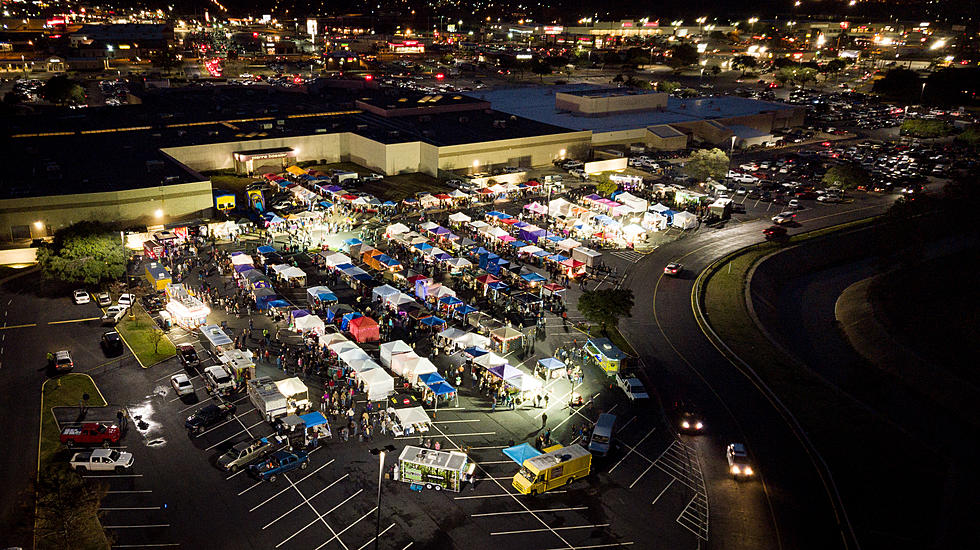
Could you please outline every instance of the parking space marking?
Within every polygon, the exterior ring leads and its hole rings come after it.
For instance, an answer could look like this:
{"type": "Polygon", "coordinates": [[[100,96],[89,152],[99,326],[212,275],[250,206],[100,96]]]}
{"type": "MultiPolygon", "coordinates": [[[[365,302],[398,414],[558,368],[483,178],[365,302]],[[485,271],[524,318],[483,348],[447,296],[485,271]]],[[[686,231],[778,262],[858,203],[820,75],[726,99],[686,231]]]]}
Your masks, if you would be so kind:
{"type": "Polygon", "coordinates": [[[106,494],[135,494],[152,493],[152,490],[109,490],[106,494]]]}
{"type": "Polygon", "coordinates": [[[581,384],[574,386],[574,387],[548,407],[543,410],[535,416],[536,419],[547,413],[550,409],[554,407],[559,405],[559,403],[567,403],[566,399],[571,396],[571,395],[581,384]]]}
{"type": "Polygon", "coordinates": [[[433,424],[439,424],[462,423],[479,422],[483,419],[461,419],[459,420],[450,420],[436,421],[430,422],[433,424]]]}
{"type": "Polygon", "coordinates": [[[675,478],[671,478],[671,480],[651,503],[651,505],[655,505],[656,503],[670,487],[676,479],[675,478]]]}
{"type": "Polygon", "coordinates": [[[510,496],[511,498],[513,495],[509,493],[505,493],[501,494],[482,495],[472,496],[466,496],[454,497],[454,500],[459,500],[478,499],[489,498],[506,497],[510,496]]]}
{"type": "MultiPolygon", "coordinates": [[[[265,482],[262,480],[258,480],[251,486],[243,490],[236,495],[238,496],[242,496],[242,495],[258,486],[263,484],[265,482]]],[[[270,501],[273,497],[270,497],[270,501]]]]}
{"type": "MultiPolygon", "coordinates": [[[[300,503],[288,511],[284,513],[278,517],[261,528],[264,530],[303,505],[303,503],[300,503]]],[[[348,476],[348,474],[346,474],[327,486],[323,488],[316,493],[312,495],[309,499],[313,499],[314,498],[328,489],[332,487],[348,476]]]]}
{"type": "Polygon", "coordinates": [[[414,544],[414,541],[410,541],[406,546],[401,549],[402,550],[406,550],[414,544]]]}
{"type": "Polygon", "coordinates": [[[137,548],[160,547],[178,547],[181,545],[178,543],[151,543],[149,544],[126,544],[122,545],[118,544],[112,544],[112,548],[137,548]]]}
{"type": "Polygon", "coordinates": [[[87,479],[90,478],[130,478],[143,477],[143,474],[108,474],[104,475],[86,475],[80,476],[87,479]]]}
{"type": "Polygon", "coordinates": [[[532,529],[498,532],[490,532],[491,536],[503,535],[522,534],[549,531],[568,530],[592,528],[597,528],[606,527],[611,524],[597,524],[577,526],[549,527],[545,529],[532,529]]]}
{"type": "Polygon", "coordinates": [[[157,382],[168,378],[176,374],[183,372],[185,372],[185,368],[181,368],[161,377],[155,380],[155,382],[157,382]]]}
{"type": "Polygon", "coordinates": [[[635,414],[633,417],[617,429],[615,433],[617,434],[621,432],[624,429],[631,423],[638,418],[635,414]]]}
{"type": "Polygon", "coordinates": [[[94,320],[98,320],[102,317],[92,317],[90,318],[74,319],[55,321],[49,321],[47,324],[51,325],[73,323],[91,321],[94,320]]]}
{"type": "Polygon", "coordinates": [[[573,546],[566,548],[558,548],[546,549],[549,550],[592,550],[602,548],[606,548],[630,546],[635,543],[631,541],[625,541],[627,542],[607,543],[594,545],[578,546],[573,546]]]}
{"type": "MultiPolygon", "coordinates": [[[[247,433],[248,427],[244,430],[238,432],[211,446],[206,448],[205,451],[210,450],[234,438],[239,436],[243,433],[247,433]]],[[[253,428],[263,423],[265,419],[262,419],[250,426],[248,428],[253,428]]]]}
{"type": "Polygon", "coordinates": [[[12,329],[32,327],[36,327],[38,325],[35,323],[28,323],[30,324],[12,325],[8,326],[5,324],[4,326],[0,327],[0,330],[7,330],[12,329]]]}
{"type": "Polygon", "coordinates": [[[255,438],[247,426],[246,428],[244,424],[241,420],[239,415],[237,414],[233,414],[234,419],[238,421],[250,438],[254,439],[255,438]]]}
{"type": "MultiPolygon", "coordinates": [[[[253,512],[265,504],[269,502],[287,490],[289,488],[285,488],[280,491],[259,504],[250,509],[249,512],[253,512]]],[[[296,482],[298,483],[303,481],[312,475],[316,473],[325,467],[333,463],[336,459],[330,459],[330,460],[312,472],[301,478],[296,482]]],[[[258,485],[264,483],[260,480],[257,484],[239,493],[239,496],[258,485]]],[[[316,450],[323,447],[318,447],[316,450]]]]}
{"type": "MultiPolygon", "coordinates": [[[[205,435],[232,422],[236,420],[234,413],[231,418],[204,431],[195,435],[198,437],[205,435]]],[[[258,411],[254,408],[252,408],[247,411],[241,414],[246,414],[249,412],[258,411]]]]}
{"type": "Polygon", "coordinates": [[[327,540],[315,549],[313,550],[318,550],[329,543],[335,539],[347,550],[347,546],[343,543],[339,536],[367,517],[373,514],[377,509],[377,507],[373,507],[370,511],[360,518],[349,525],[338,533],[335,534],[332,538],[327,540]]]}
{"type": "Polygon", "coordinates": [[[655,426],[651,431],[646,434],[634,447],[630,447],[630,451],[625,454],[609,471],[610,474],[614,470],[635,451],[636,447],[638,447],[651,435],[657,430],[655,426]]]}
{"type": "Polygon", "coordinates": [[[359,546],[358,550],[364,550],[366,547],[377,539],[381,539],[379,538],[392,528],[395,527],[395,523],[393,523],[387,527],[383,530],[376,536],[373,536],[366,542],[360,547],[359,546]]]}
{"type": "Polygon", "coordinates": [[[474,447],[470,447],[470,450],[484,450],[503,449],[508,447],[506,446],[500,445],[502,446],[490,446],[474,447]]]}
{"type": "Polygon", "coordinates": [[[471,514],[471,517],[485,517],[501,515],[510,515],[530,513],[545,513],[550,512],[573,511],[584,510],[588,507],[582,506],[580,507],[573,507],[561,508],[545,509],[531,510],[527,511],[523,510],[496,512],[471,514]]]}
{"type": "Polygon", "coordinates": [[[515,462],[512,460],[501,460],[499,461],[480,461],[475,463],[479,465],[490,464],[507,464],[515,462]]]}
{"type": "MultiPolygon", "coordinates": [[[[434,437],[443,437],[447,439],[450,437],[461,437],[482,436],[495,435],[497,432],[480,432],[468,433],[448,434],[444,434],[440,432],[440,436],[431,436],[434,437]]],[[[393,438],[397,440],[410,439],[418,439],[418,436],[400,436],[393,438]]]]}

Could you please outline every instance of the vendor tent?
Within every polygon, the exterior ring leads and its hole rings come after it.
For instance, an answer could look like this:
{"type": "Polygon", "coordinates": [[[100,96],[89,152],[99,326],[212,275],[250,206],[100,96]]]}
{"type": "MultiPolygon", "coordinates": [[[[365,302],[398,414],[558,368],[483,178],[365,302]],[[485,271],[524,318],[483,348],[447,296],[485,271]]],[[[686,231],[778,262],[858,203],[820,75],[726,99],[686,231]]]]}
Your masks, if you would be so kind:
{"type": "Polygon", "coordinates": [[[432,421],[421,407],[411,407],[407,408],[396,409],[395,413],[398,418],[401,425],[403,426],[410,426],[420,424],[428,424],[432,421]]]}
{"type": "Polygon", "coordinates": [[[471,221],[471,218],[467,215],[461,212],[457,212],[452,214],[448,217],[449,221],[457,223],[465,223],[471,221]]]}
{"type": "Polygon", "coordinates": [[[325,305],[337,302],[338,300],[337,296],[326,286],[314,286],[307,289],[307,300],[309,306],[325,305]]]}
{"type": "Polygon", "coordinates": [[[389,285],[386,284],[381,286],[377,287],[372,290],[372,296],[375,301],[383,300],[387,297],[392,295],[396,295],[401,294],[399,290],[389,285]]]}
{"type": "Polygon", "coordinates": [[[697,218],[694,214],[687,212],[676,212],[673,217],[672,226],[682,229],[692,229],[697,227],[697,218]]]}
{"type": "Polygon", "coordinates": [[[307,333],[313,332],[317,334],[322,334],[325,330],[325,323],[321,318],[315,315],[307,315],[296,319],[294,323],[295,329],[300,332],[307,333]]]}
{"type": "Polygon", "coordinates": [[[349,325],[350,332],[359,343],[378,341],[380,339],[379,332],[379,327],[376,321],[370,317],[363,316],[351,321],[349,325]]]}
{"type": "Polygon", "coordinates": [[[414,350],[402,340],[395,340],[397,341],[388,342],[381,344],[379,348],[380,352],[380,358],[383,365],[387,367],[391,366],[393,356],[394,356],[404,353],[412,352],[414,350]]]}
{"type": "Polygon", "coordinates": [[[412,365],[421,359],[414,351],[410,351],[392,356],[390,366],[392,372],[399,376],[403,376],[407,369],[411,368],[412,365]]]}
{"type": "Polygon", "coordinates": [[[387,372],[380,368],[374,368],[360,373],[359,378],[364,384],[365,390],[368,401],[378,401],[386,399],[389,394],[394,393],[394,383],[393,379],[387,372]]]}
{"type": "Polygon", "coordinates": [[[343,352],[339,357],[342,362],[349,366],[353,366],[354,363],[360,362],[366,360],[371,360],[370,356],[360,348],[355,347],[343,352]]]}
{"type": "Polygon", "coordinates": [[[522,444],[506,448],[502,450],[503,454],[515,462],[520,466],[522,466],[526,460],[544,454],[527,443],[522,443],[522,444]]]}
{"type": "Polygon", "coordinates": [[[411,364],[407,371],[402,374],[410,384],[415,385],[418,381],[418,377],[423,374],[438,372],[438,370],[430,360],[426,358],[420,358],[419,360],[411,364]]]}
{"type": "Polygon", "coordinates": [[[319,340],[319,344],[322,346],[326,346],[329,350],[331,345],[338,344],[345,342],[349,342],[345,336],[339,333],[329,333],[320,335],[319,340]]]}

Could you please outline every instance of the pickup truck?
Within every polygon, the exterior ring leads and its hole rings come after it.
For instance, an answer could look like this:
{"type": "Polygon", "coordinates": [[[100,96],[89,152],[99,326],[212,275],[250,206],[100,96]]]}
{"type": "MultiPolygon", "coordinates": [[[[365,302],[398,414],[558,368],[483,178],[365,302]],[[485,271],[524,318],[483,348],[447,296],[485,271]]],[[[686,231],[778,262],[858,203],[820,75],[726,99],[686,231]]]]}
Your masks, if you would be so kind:
{"type": "Polygon", "coordinates": [[[123,452],[113,449],[96,449],[89,452],[80,452],[73,455],[70,461],[70,466],[79,472],[92,471],[114,471],[119,472],[132,467],[134,460],[133,455],[127,452],[123,452]]]}
{"type": "Polygon", "coordinates": [[[80,426],[73,426],[64,428],[61,433],[60,440],[67,448],[71,448],[75,445],[101,445],[106,447],[119,442],[121,435],[120,429],[114,425],[103,423],[96,423],[85,423],[80,426]]]}
{"type": "Polygon", "coordinates": [[[301,450],[294,453],[287,451],[278,451],[272,454],[269,458],[249,467],[250,471],[259,479],[275,482],[279,474],[283,474],[295,469],[306,469],[308,466],[308,454],[301,450]]]}
{"type": "Polygon", "coordinates": [[[217,463],[219,467],[226,471],[234,473],[242,467],[251,463],[267,455],[275,450],[281,443],[282,439],[278,437],[263,437],[250,442],[244,441],[236,444],[230,449],[218,458],[217,463]]]}
{"type": "Polygon", "coordinates": [[[639,399],[648,399],[649,395],[646,390],[642,382],[636,377],[616,372],[615,377],[617,385],[623,390],[628,398],[632,401],[639,399]]]}
{"type": "Polygon", "coordinates": [[[231,373],[224,365],[215,365],[204,369],[204,377],[206,389],[210,392],[215,394],[230,395],[236,388],[235,381],[231,373]]]}

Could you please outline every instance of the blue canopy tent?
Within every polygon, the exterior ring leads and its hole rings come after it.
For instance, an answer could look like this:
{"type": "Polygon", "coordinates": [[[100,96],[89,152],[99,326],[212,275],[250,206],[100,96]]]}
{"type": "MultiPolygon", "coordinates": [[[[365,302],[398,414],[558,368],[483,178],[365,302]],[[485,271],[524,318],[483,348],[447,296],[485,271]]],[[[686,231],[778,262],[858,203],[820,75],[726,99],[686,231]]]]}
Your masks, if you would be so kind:
{"type": "Polygon", "coordinates": [[[486,213],[486,216],[489,217],[499,218],[499,217],[504,214],[498,211],[491,211],[486,213]]]}
{"type": "Polygon", "coordinates": [[[290,315],[292,319],[295,319],[301,317],[310,315],[310,311],[303,309],[298,309],[290,311],[290,315]]]}
{"type": "Polygon", "coordinates": [[[528,243],[518,240],[516,240],[509,243],[513,248],[518,249],[528,246],[528,243]]]}
{"type": "Polygon", "coordinates": [[[321,206],[325,208],[330,208],[334,205],[331,202],[327,201],[321,201],[319,202],[320,206],[321,206]]]}
{"type": "Polygon", "coordinates": [[[418,243],[412,246],[414,248],[419,251],[424,252],[433,248],[434,247],[430,244],[426,242],[421,242],[423,243],[418,243]]]}
{"type": "Polygon", "coordinates": [[[508,285],[499,281],[489,283],[488,287],[492,290],[498,291],[502,291],[508,289],[509,287],[508,285]]]}
{"type": "Polygon", "coordinates": [[[441,325],[446,324],[446,321],[438,317],[431,316],[425,318],[421,320],[421,323],[427,326],[432,327],[441,325]]]}
{"type": "Polygon", "coordinates": [[[531,225],[524,221],[520,221],[512,225],[514,226],[514,227],[519,229],[531,225]]]}
{"type": "Polygon", "coordinates": [[[290,307],[289,302],[281,299],[274,299],[267,304],[271,308],[281,308],[290,307]]]}
{"type": "Polygon", "coordinates": [[[533,272],[529,272],[522,275],[521,274],[521,278],[530,283],[544,282],[548,279],[538,274],[533,272]]]}
{"type": "Polygon", "coordinates": [[[447,381],[438,373],[433,372],[424,374],[418,376],[419,381],[427,386],[431,384],[436,384],[447,381]]]}
{"type": "Polygon", "coordinates": [[[462,300],[454,296],[445,296],[439,299],[439,308],[444,310],[449,311],[463,304],[462,300]]]}
{"type": "Polygon", "coordinates": [[[321,292],[316,294],[316,298],[322,304],[326,304],[333,303],[338,301],[338,297],[334,293],[330,292],[321,292]]]}
{"type": "Polygon", "coordinates": [[[258,310],[265,310],[272,306],[273,302],[282,301],[276,294],[270,294],[268,295],[260,295],[255,298],[256,306],[258,310]]]}
{"type": "Polygon", "coordinates": [[[527,459],[542,455],[542,453],[527,443],[522,443],[522,444],[506,448],[502,450],[503,454],[515,462],[521,467],[527,459]]]}
{"type": "Polygon", "coordinates": [[[547,237],[547,240],[552,241],[550,242],[556,243],[560,242],[565,239],[561,237],[556,235],[552,235],[547,237]]]}
{"type": "Polygon", "coordinates": [[[481,348],[477,346],[472,346],[464,349],[464,352],[474,358],[474,359],[480,357],[490,352],[481,348]]]}
{"type": "Polygon", "coordinates": [[[438,409],[438,397],[456,394],[456,389],[449,384],[445,380],[432,383],[426,385],[432,391],[436,398],[433,400],[434,404],[434,414],[438,409]]]}
{"type": "Polygon", "coordinates": [[[548,256],[548,259],[557,263],[559,263],[568,259],[570,259],[569,258],[559,254],[554,254],[550,256],[548,256]]]}
{"type": "Polygon", "coordinates": [[[337,270],[343,271],[347,269],[355,267],[354,265],[349,263],[344,263],[346,264],[339,264],[333,267],[336,271],[337,270]]]}
{"type": "Polygon", "coordinates": [[[367,282],[373,280],[372,276],[365,272],[361,271],[352,275],[354,279],[363,282],[367,282]]]}
{"type": "Polygon", "coordinates": [[[539,250],[533,254],[533,256],[539,258],[546,257],[550,255],[550,252],[543,250],[539,250]]]}
{"type": "Polygon", "coordinates": [[[382,203],[382,206],[389,207],[397,206],[398,205],[394,202],[389,200],[382,203]]]}
{"type": "Polygon", "coordinates": [[[464,320],[466,316],[472,313],[479,311],[479,309],[473,306],[465,304],[461,305],[453,310],[453,316],[461,320],[464,320]]]}
{"type": "Polygon", "coordinates": [[[268,254],[276,252],[276,251],[272,246],[264,245],[259,247],[255,250],[260,254],[268,254]]]}
{"type": "Polygon", "coordinates": [[[561,361],[552,357],[549,357],[538,360],[538,364],[544,368],[548,370],[552,370],[564,368],[567,366],[561,361]]]}
{"type": "Polygon", "coordinates": [[[343,315],[341,323],[341,330],[347,330],[349,325],[351,321],[355,319],[363,316],[362,314],[355,312],[351,312],[343,315]]]}

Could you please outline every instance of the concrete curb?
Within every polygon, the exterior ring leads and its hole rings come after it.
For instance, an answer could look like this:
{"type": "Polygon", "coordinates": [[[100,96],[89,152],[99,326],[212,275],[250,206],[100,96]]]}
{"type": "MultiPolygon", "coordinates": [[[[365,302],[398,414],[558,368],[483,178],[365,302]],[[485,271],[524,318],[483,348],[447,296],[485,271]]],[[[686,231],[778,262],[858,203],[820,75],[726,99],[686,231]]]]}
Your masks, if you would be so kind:
{"type": "MultiPolygon", "coordinates": [[[[806,431],[789,409],[749,364],[732,350],[717,334],[711,326],[703,310],[703,297],[705,281],[718,270],[720,266],[760,246],[760,242],[727,254],[709,264],[698,276],[692,290],[692,308],[696,320],[702,331],[715,348],[745,376],[774,407],[800,442],[811,461],[824,487],[833,509],[842,543],[845,549],[860,550],[860,545],[829,467],[810,439],[806,431]]],[[[753,311],[753,322],[758,323],[753,311]]],[[[763,332],[767,339],[771,341],[767,333],[763,332]]],[[[781,249],[772,253],[779,253],[781,249]]]]}

